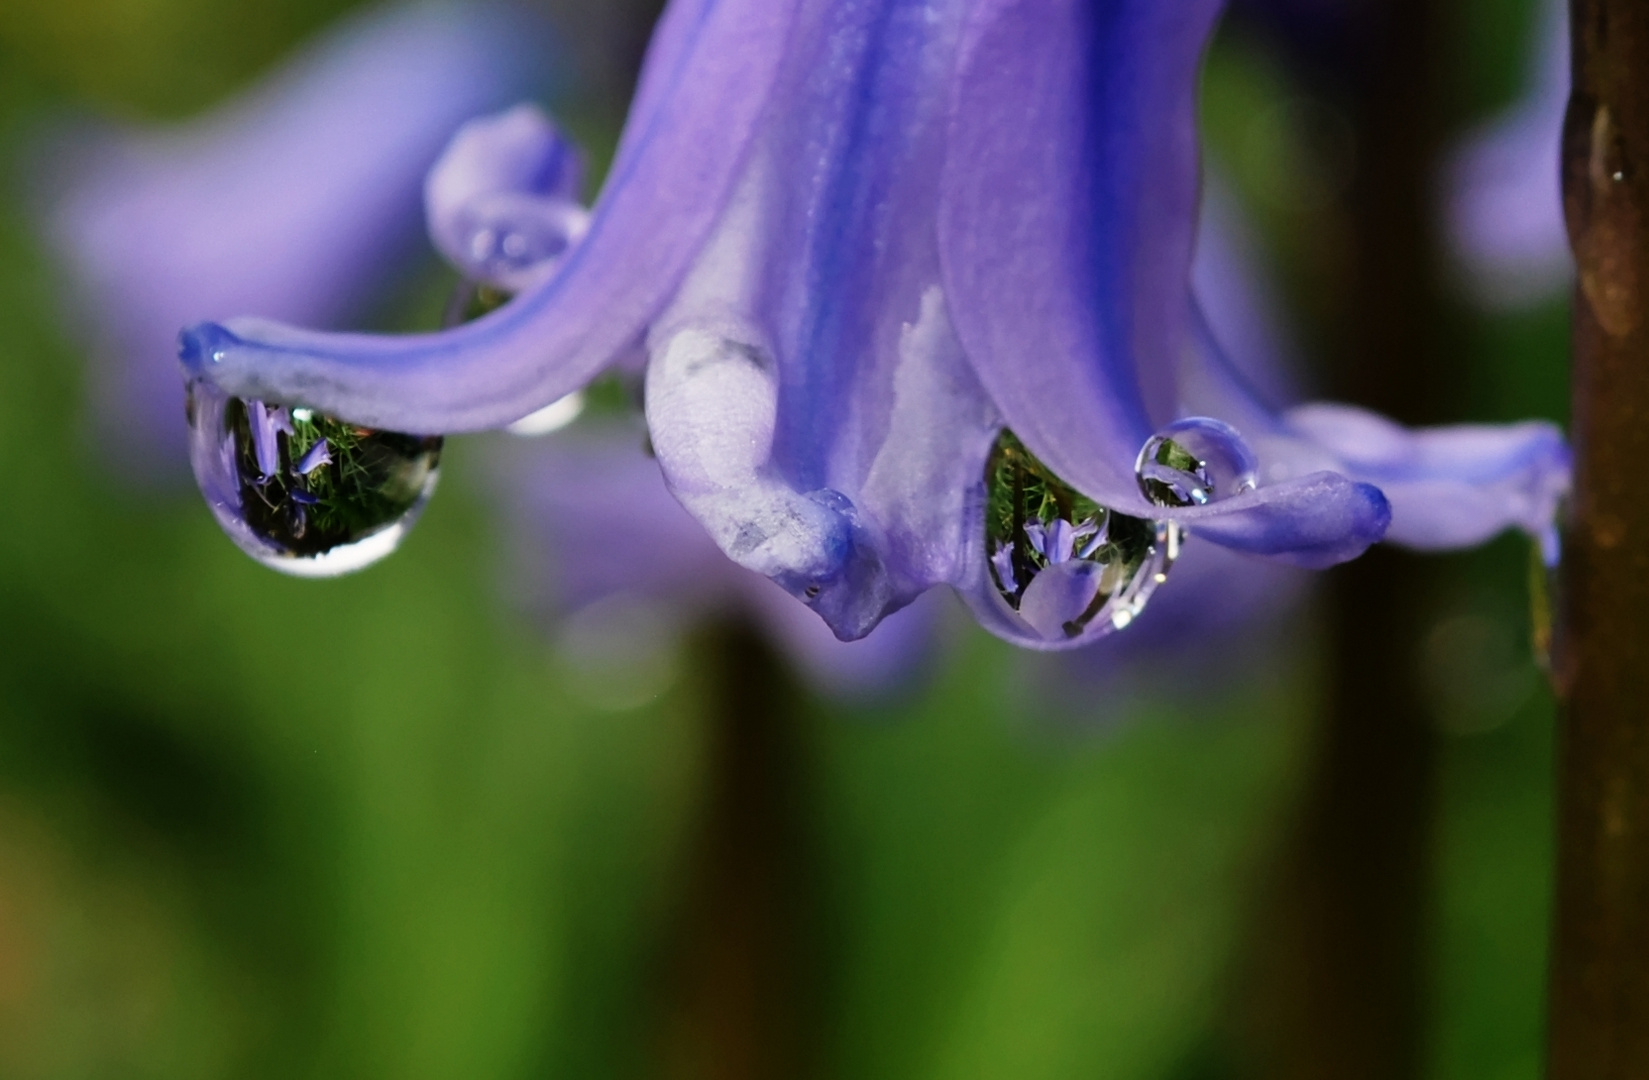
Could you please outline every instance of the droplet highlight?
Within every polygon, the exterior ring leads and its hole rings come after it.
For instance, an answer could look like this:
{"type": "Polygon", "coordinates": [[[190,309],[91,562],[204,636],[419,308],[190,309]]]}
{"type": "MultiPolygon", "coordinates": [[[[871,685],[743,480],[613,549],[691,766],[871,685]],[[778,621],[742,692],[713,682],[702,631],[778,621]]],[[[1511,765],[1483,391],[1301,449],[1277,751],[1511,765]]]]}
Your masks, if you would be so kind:
{"type": "Polygon", "coordinates": [[[197,482],[221,527],[242,550],[269,567],[299,577],[329,577],[361,569],[394,552],[426,505],[438,481],[442,437],[387,432],[358,426],[309,410],[228,396],[208,382],[196,379],[189,384],[187,402],[191,459],[197,482]]]}
{"type": "Polygon", "coordinates": [[[1009,430],[1001,432],[986,463],[986,548],[991,580],[999,597],[1031,633],[1050,643],[1093,640],[1128,626],[1143,610],[1154,590],[1163,583],[1178,553],[1183,534],[1173,523],[1139,518],[1114,511],[1081,494],[1043,465],[1009,430]]]}
{"type": "Polygon", "coordinates": [[[1173,422],[1146,441],[1136,461],[1136,474],[1142,494],[1155,505],[1172,508],[1206,505],[1256,488],[1258,459],[1237,431],[1220,420],[1197,416],[1173,422]]]}

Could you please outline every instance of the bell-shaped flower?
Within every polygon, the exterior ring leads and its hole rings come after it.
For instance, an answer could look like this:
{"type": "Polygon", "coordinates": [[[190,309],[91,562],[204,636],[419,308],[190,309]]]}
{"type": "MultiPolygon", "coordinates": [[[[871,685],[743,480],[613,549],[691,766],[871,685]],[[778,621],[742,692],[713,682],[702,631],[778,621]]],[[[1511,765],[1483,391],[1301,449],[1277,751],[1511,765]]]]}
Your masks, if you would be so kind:
{"type": "Polygon", "coordinates": [[[152,129],[101,129],[66,134],[36,169],[45,196],[48,237],[76,295],[74,326],[86,330],[98,364],[91,381],[96,419],[107,449],[138,474],[181,470],[186,459],[180,425],[184,398],[175,370],[178,326],[250,310],[311,325],[346,325],[361,320],[420,251],[423,229],[420,195],[426,173],[461,122],[514,101],[542,78],[527,61],[543,34],[537,23],[509,7],[420,5],[386,10],[350,20],[240,97],[181,126],[152,129]]]}
{"type": "MultiPolygon", "coordinates": [[[[673,0],[660,23],[614,167],[581,237],[556,257],[553,270],[496,311],[442,333],[401,337],[322,333],[255,318],[195,326],[182,336],[185,374],[241,399],[301,404],[370,428],[429,434],[506,426],[560,399],[643,347],[649,436],[669,489],[732,561],[768,577],[818,612],[841,639],[856,639],[935,584],[951,584],[992,631],[1036,648],[1070,647],[1127,624],[1166,577],[1184,535],[1309,567],[1350,559],[1386,534],[1425,547],[1470,542],[1510,526],[1545,531],[1568,473],[1564,443],[1548,426],[1413,433],[1351,411],[1343,431],[1310,411],[1278,415],[1260,405],[1213,345],[1191,296],[1190,268],[1199,182],[1194,107],[1198,67],[1219,3],[1146,0],[881,0],[849,5],[810,0],[673,0]],[[1218,480],[1203,502],[1179,506],[1135,475],[1141,460],[1218,480]],[[1085,558],[1050,559],[1049,526],[1058,556],[1080,527],[1106,539],[1085,558]],[[996,572],[1006,543],[1011,584],[996,572]]],[[[466,140],[498,157],[488,137],[466,140]]]]}

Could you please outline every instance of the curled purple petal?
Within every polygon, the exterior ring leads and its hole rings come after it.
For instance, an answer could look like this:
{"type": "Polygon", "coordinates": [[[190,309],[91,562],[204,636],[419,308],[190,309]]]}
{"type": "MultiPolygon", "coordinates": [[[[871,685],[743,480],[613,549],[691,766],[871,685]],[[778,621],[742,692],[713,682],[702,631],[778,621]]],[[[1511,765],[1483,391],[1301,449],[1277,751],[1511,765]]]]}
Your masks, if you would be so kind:
{"type": "Polygon", "coordinates": [[[655,51],[648,61],[648,104],[630,127],[582,242],[571,250],[555,275],[490,315],[443,333],[399,337],[319,333],[252,318],[199,326],[185,333],[180,354],[187,375],[205,377],[236,396],[298,401],[369,426],[414,433],[448,433],[503,426],[579,388],[634,343],[670,296],[716,222],[744,162],[745,151],[778,72],[798,0],[713,0],[688,7],[668,24],[671,48],[655,51]]]}
{"type": "Polygon", "coordinates": [[[512,293],[528,290],[552,274],[561,259],[588,229],[589,215],[577,201],[583,170],[581,155],[540,109],[523,104],[498,115],[473,120],[460,129],[430,173],[425,186],[425,207],[431,239],[444,257],[466,277],[512,293]]]}
{"type": "Polygon", "coordinates": [[[261,477],[268,480],[280,471],[280,460],[277,434],[283,430],[290,434],[291,428],[286,415],[287,411],[285,407],[270,408],[260,401],[253,400],[246,404],[248,419],[255,457],[261,477]]]}
{"type": "Polygon", "coordinates": [[[1041,520],[1033,519],[1025,523],[1024,531],[1031,546],[1037,553],[1047,558],[1051,558],[1050,554],[1046,528],[1041,520]]]}
{"type": "Polygon", "coordinates": [[[1012,548],[1005,545],[998,548],[991,556],[991,564],[1003,589],[1009,592],[1019,592],[1019,583],[1013,567],[1012,548]]]}
{"type": "Polygon", "coordinates": [[[1074,531],[1070,523],[1062,518],[1057,518],[1048,524],[1046,536],[1046,548],[1043,553],[1050,563],[1061,563],[1070,561],[1073,555],[1075,542],[1074,531]]]}
{"type": "Polygon", "coordinates": [[[223,319],[249,310],[307,325],[332,326],[362,316],[422,244],[419,194],[424,175],[456,125],[473,114],[500,106],[533,86],[543,53],[540,26],[512,7],[419,5],[354,18],[242,97],[197,120],[169,129],[118,131],[66,143],[64,155],[40,164],[39,180],[50,191],[49,238],[73,279],[99,364],[91,383],[96,415],[119,460],[155,472],[186,462],[176,351],[178,327],[204,318],[223,319]]]}
{"type": "Polygon", "coordinates": [[[296,466],[295,471],[298,475],[307,476],[318,468],[333,461],[329,441],[323,437],[310,447],[303,455],[296,466]]]}
{"type": "Polygon", "coordinates": [[[1442,550],[1477,545],[1508,528],[1518,528],[1539,539],[1553,528],[1559,504],[1570,488],[1571,454],[1559,429],[1546,422],[1505,425],[1468,425],[1407,429],[1373,413],[1350,406],[1320,403],[1296,407],[1284,416],[1289,431],[1333,455],[1347,474],[1377,485],[1391,502],[1392,522],[1388,540],[1422,550],[1442,550]]]}
{"type": "MultiPolygon", "coordinates": [[[[1365,410],[1346,405],[1320,404],[1298,407],[1279,416],[1258,403],[1205,332],[1200,346],[1182,356],[1181,388],[1189,408],[1226,417],[1240,429],[1260,458],[1260,490],[1207,508],[1217,513],[1227,508],[1235,510],[1280,488],[1320,489],[1328,475],[1338,477],[1335,490],[1373,485],[1389,505],[1390,540],[1407,546],[1436,550],[1477,544],[1507,528],[1520,528],[1539,538],[1549,532],[1570,481],[1570,454],[1561,433],[1552,425],[1538,421],[1511,425],[1470,425],[1412,430],[1365,410]]],[[[1233,523],[1211,521],[1199,524],[1191,514],[1174,514],[1200,535],[1252,553],[1274,554],[1254,544],[1268,533],[1250,523],[1232,534],[1233,523]]],[[[1322,565],[1317,559],[1292,559],[1302,565],[1322,565]]],[[[1330,525],[1333,514],[1318,514],[1322,525],[1330,525]]],[[[1350,550],[1343,545],[1332,545],[1320,551],[1350,550]]]]}

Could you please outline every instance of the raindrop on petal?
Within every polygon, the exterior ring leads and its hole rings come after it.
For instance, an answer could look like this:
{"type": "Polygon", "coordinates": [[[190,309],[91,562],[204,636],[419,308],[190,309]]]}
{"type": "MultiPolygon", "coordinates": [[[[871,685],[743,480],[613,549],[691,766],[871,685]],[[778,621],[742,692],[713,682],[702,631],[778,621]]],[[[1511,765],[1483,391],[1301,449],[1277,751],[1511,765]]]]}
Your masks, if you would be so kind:
{"type": "Polygon", "coordinates": [[[1128,625],[1140,613],[1178,555],[1182,532],[1173,523],[1132,517],[1104,507],[1064,483],[1023,446],[1010,431],[1002,431],[987,462],[986,551],[994,591],[1032,632],[1048,642],[1092,640],[1128,625]]]}
{"type": "Polygon", "coordinates": [[[467,238],[460,249],[460,271],[467,278],[510,292],[523,291],[549,275],[565,254],[588,230],[589,214],[576,200],[514,193],[501,193],[477,199],[465,211],[460,226],[467,238]]]}
{"type": "Polygon", "coordinates": [[[1173,422],[1148,439],[1136,460],[1136,474],[1142,494],[1154,504],[1165,507],[1200,506],[1255,489],[1259,461],[1237,431],[1220,420],[1196,416],[1173,422]]]}
{"type": "Polygon", "coordinates": [[[206,381],[194,380],[188,387],[191,459],[198,484],[220,525],[242,550],[269,567],[300,577],[327,577],[363,568],[392,553],[420,514],[436,486],[442,438],[370,430],[306,409],[292,409],[228,396],[206,381]]]}

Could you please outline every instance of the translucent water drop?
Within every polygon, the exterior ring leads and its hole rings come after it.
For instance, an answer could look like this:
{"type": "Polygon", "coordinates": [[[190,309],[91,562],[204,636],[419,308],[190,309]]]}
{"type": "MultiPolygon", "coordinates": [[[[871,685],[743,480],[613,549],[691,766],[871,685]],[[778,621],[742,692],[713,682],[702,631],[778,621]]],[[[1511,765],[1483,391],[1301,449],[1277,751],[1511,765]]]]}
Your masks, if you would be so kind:
{"type": "Polygon", "coordinates": [[[457,228],[463,242],[460,249],[451,253],[465,277],[511,292],[521,292],[552,272],[557,263],[588,229],[589,213],[573,199],[513,193],[499,193],[474,200],[461,216],[457,228]]]}
{"type": "Polygon", "coordinates": [[[1154,590],[1162,583],[1178,554],[1182,535],[1177,525],[1122,514],[1096,503],[1062,481],[1025,448],[1010,431],[1002,431],[987,462],[986,547],[991,578],[998,595],[1031,631],[1050,642],[1094,639],[1129,625],[1142,611],[1154,590]]]}
{"type": "Polygon", "coordinates": [[[218,522],[240,548],[267,566],[295,576],[326,577],[361,569],[392,553],[420,514],[436,486],[442,438],[370,430],[313,411],[230,397],[202,379],[189,384],[187,402],[191,458],[196,479],[218,522]]]}
{"type": "Polygon", "coordinates": [[[1172,423],[1148,439],[1136,460],[1136,473],[1142,494],[1154,504],[1166,507],[1202,506],[1255,488],[1258,459],[1237,431],[1220,420],[1197,416],[1172,423]]]}

